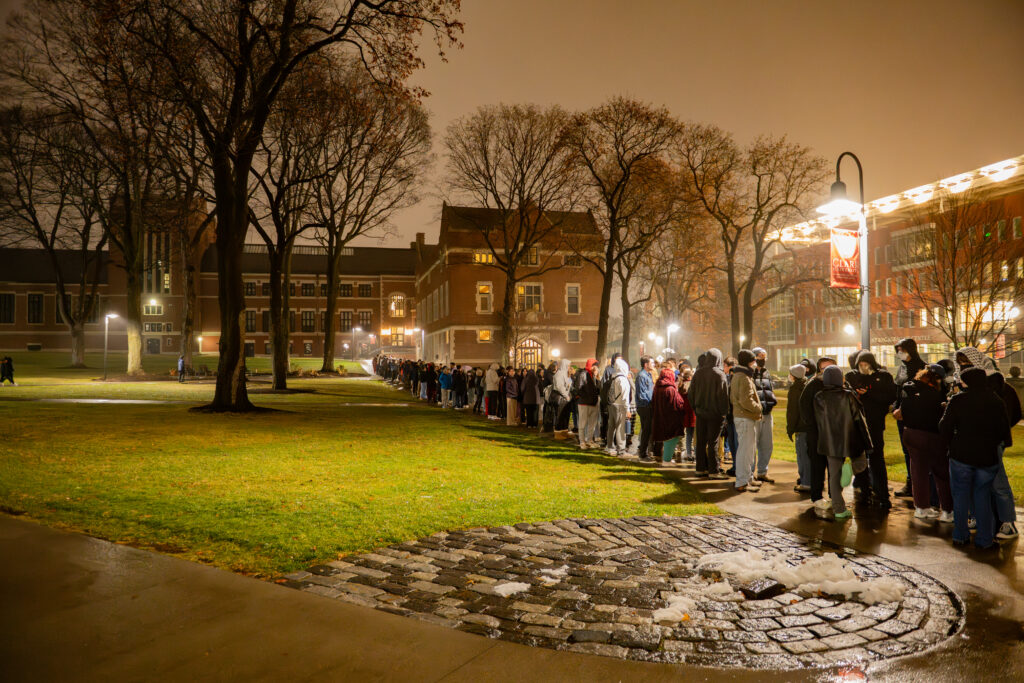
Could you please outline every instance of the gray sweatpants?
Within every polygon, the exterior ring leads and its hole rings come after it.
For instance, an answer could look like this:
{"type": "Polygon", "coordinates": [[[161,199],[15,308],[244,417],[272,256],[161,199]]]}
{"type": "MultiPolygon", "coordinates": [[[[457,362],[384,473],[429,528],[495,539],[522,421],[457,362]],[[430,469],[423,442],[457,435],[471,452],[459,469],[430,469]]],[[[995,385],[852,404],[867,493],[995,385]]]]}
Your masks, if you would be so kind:
{"type": "Polygon", "coordinates": [[[626,406],[614,404],[609,404],[608,409],[608,421],[606,435],[606,450],[613,450],[620,454],[625,453],[625,444],[626,440],[625,431],[625,423],[629,416],[628,408],[626,406]]]}
{"type": "MultiPolygon", "coordinates": [[[[828,460],[828,486],[831,499],[833,512],[837,514],[846,511],[846,505],[843,496],[843,487],[841,481],[844,458],[834,458],[830,456],[828,460]]],[[[862,473],[867,467],[867,457],[862,453],[856,457],[851,458],[851,464],[854,474],[862,473]]]]}

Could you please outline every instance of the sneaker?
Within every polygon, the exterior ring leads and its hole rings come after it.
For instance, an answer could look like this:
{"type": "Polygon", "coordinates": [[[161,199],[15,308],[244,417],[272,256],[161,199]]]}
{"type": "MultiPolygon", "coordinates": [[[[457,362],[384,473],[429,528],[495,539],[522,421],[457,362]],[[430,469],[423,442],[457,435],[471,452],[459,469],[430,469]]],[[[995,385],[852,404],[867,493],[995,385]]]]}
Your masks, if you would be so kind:
{"type": "Polygon", "coordinates": [[[841,512],[834,513],[834,519],[838,521],[846,520],[852,518],[852,512],[848,509],[841,512]]]}
{"type": "Polygon", "coordinates": [[[975,533],[977,529],[977,521],[972,517],[968,517],[968,528],[970,533],[975,533]]]}
{"type": "Polygon", "coordinates": [[[708,478],[714,480],[725,480],[731,478],[726,475],[720,472],[716,472],[708,475],[708,478]]]}
{"type": "Polygon", "coordinates": [[[735,487],[735,492],[749,492],[754,493],[759,491],[759,487],[753,486],[749,484],[744,486],[735,487]]]}
{"type": "Polygon", "coordinates": [[[605,449],[605,454],[611,456],[615,456],[617,455],[617,451],[613,449],[605,449]]]}
{"type": "Polygon", "coordinates": [[[909,486],[904,486],[904,487],[894,492],[894,495],[898,497],[912,497],[912,488],[909,486]]]}
{"type": "Polygon", "coordinates": [[[954,523],[954,516],[952,511],[942,511],[938,518],[938,522],[943,523],[954,523]]]}
{"type": "Polygon", "coordinates": [[[765,483],[769,483],[774,484],[775,480],[768,477],[767,474],[762,474],[755,477],[757,481],[765,483]]]}
{"type": "Polygon", "coordinates": [[[810,486],[799,484],[793,487],[793,491],[802,493],[807,492],[811,490],[810,486]]]}
{"type": "Polygon", "coordinates": [[[939,512],[933,508],[915,508],[914,519],[931,520],[939,517],[939,512]]]}
{"type": "Polygon", "coordinates": [[[695,475],[699,477],[706,477],[709,473],[706,471],[695,470],[695,475]]]}
{"type": "Polygon", "coordinates": [[[1010,522],[1002,523],[999,530],[995,536],[996,539],[1004,540],[1016,538],[1019,534],[1014,523],[1010,522]]]}
{"type": "Polygon", "coordinates": [[[846,488],[851,482],[853,478],[853,473],[852,466],[847,459],[843,462],[840,482],[843,489],[846,488]]]}
{"type": "Polygon", "coordinates": [[[736,476],[736,474],[735,467],[732,467],[725,471],[728,476],[736,476]]]}

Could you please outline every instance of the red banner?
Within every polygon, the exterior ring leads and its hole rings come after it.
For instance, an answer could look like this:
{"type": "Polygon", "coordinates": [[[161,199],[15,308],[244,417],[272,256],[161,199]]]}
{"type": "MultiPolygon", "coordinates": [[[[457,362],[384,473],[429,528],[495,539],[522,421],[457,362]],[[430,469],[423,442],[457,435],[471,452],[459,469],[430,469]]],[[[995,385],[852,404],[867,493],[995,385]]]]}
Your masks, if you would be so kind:
{"type": "Polygon", "coordinates": [[[859,235],[857,230],[851,230],[832,228],[831,233],[830,266],[830,287],[836,288],[859,289],[859,235]]]}

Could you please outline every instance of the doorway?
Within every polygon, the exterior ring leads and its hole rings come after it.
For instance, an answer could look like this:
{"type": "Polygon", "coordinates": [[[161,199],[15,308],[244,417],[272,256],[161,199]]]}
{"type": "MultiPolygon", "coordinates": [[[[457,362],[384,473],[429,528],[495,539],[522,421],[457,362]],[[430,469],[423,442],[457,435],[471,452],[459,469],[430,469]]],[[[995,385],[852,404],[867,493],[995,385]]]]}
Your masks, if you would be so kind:
{"type": "Polygon", "coordinates": [[[532,368],[536,368],[542,361],[542,345],[537,341],[533,339],[527,339],[515,349],[515,367],[532,368]]]}
{"type": "Polygon", "coordinates": [[[148,354],[157,354],[161,353],[161,346],[160,339],[156,338],[146,338],[146,349],[148,354]]]}

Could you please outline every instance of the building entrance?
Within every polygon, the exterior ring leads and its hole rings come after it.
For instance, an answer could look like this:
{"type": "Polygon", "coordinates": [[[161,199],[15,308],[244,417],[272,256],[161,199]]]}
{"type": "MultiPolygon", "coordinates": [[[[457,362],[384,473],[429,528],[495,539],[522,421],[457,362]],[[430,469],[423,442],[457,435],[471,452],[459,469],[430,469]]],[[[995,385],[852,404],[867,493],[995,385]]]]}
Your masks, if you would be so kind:
{"type": "Polygon", "coordinates": [[[152,354],[159,354],[161,351],[160,340],[157,338],[146,338],[146,345],[147,353],[152,354]]]}
{"type": "Polygon", "coordinates": [[[528,339],[516,348],[515,355],[515,367],[536,368],[542,361],[542,345],[537,341],[533,339],[528,339]]]}

